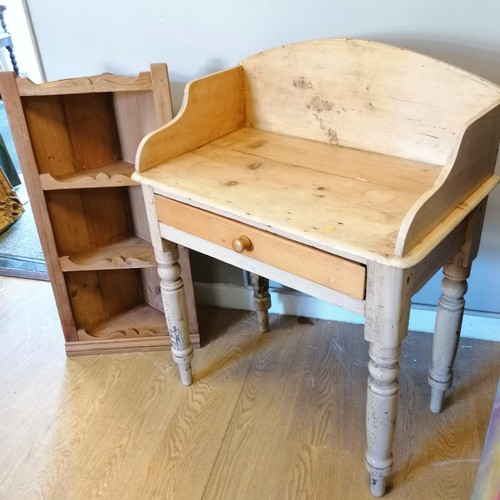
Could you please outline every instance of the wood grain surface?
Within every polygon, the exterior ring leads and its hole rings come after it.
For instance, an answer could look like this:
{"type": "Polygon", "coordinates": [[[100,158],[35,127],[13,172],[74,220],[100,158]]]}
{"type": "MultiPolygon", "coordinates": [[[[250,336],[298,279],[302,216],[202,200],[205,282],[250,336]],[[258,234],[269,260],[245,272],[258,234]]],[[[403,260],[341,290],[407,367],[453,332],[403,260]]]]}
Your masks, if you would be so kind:
{"type": "Polygon", "coordinates": [[[165,163],[141,175],[141,181],[154,186],[157,192],[249,223],[333,253],[338,253],[340,249],[358,256],[361,252],[392,257],[399,228],[404,216],[418,197],[433,185],[441,169],[433,165],[291,137],[245,128],[165,163]]]}

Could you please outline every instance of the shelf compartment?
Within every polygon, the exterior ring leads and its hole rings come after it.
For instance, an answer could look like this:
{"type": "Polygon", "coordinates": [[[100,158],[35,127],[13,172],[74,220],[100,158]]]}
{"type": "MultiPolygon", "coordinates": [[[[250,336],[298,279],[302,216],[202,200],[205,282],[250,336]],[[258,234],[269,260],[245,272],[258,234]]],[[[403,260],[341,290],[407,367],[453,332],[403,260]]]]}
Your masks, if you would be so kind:
{"type": "MultiPolygon", "coordinates": [[[[115,332],[124,331],[130,326],[131,331],[135,328],[138,332],[157,331],[156,323],[141,323],[147,316],[140,315],[141,319],[134,319],[135,315],[131,313],[140,305],[147,304],[154,305],[147,294],[142,279],[143,269],[117,269],[113,270],[92,270],[64,273],[64,277],[73,314],[77,337],[86,332],[90,337],[94,337],[99,332],[107,337],[115,332]],[[131,321],[128,325],[121,320],[117,322],[117,318],[123,318],[131,321]]],[[[156,317],[157,326],[165,322],[164,318],[159,314],[151,317],[156,317]]]]}
{"type": "Polygon", "coordinates": [[[85,255],[129,238],[135,235],[130,213],[130,203],[128,190],[137,188],[103,188],[99,189],[45,191],[45,197],[59,257],[68,256],[85,255]]]}
{"type": "Polygon", "coordinates": [[[146,304],[141,304],[127,311],[100,323],[90,328],[78,328],[77,333],[79,341],[100,340],[106,340],[130,338],[155,337],[168,336],[168,330],[165,323],[164,313],[146,304]]]}
{"type": "Polygon", "coordinates": [[[81,271],[90,270],[109,270],[127,268],[139,268],[156,267],[156,263],[152,244],[138,237],[131,237],[127,239],[110,245],[87,252],[76,255],[68,255],[58,258],[63,272],[81,271]]]}
{"type": "Polygon", "coordinates": [[[138,184],[130,177],[135,168],[131,163],[123,161],[116,161],[109,164],[96,168],[78,171],[78,172],[64,175],[60,177],[56,177],[49,173],[44,173],[40,174],[40,182],[41,186],[44,191],[52,190],[71,189],[96,188],[117,187],[135,186],[138,184]]]}
{"type": "Polygon", "coordinates": [[[53,96],[22,97],[22,102],[39,174],[47,174],[55,179],[66,178],[75,175],[88,175],[88,172],[123,160],[121,149],[121,141],[118,132],[111,94],[105,93],[53,96]]]}

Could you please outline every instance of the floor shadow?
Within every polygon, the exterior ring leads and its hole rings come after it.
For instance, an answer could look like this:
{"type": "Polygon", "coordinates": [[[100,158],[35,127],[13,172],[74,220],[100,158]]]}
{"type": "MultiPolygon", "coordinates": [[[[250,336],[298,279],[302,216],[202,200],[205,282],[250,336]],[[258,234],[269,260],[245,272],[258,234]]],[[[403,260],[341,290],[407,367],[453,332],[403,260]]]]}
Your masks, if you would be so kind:
{"type": "Polygon", "coordinates": [[[197,309],[200,328],[201,350],[212,348],[220,354],[216,359],[196,370],[195,376],[196,380],[203,380],[211,374],[222,371],[228,366],[249,355],[254,355],[258,344],[255,335],[259,335],[257,318],[255,313],[241,310],[223,309],[212,307],[204,306],[197,309]],[[243,340],[235,341],[230,335],[244,336],[243,340]]]}

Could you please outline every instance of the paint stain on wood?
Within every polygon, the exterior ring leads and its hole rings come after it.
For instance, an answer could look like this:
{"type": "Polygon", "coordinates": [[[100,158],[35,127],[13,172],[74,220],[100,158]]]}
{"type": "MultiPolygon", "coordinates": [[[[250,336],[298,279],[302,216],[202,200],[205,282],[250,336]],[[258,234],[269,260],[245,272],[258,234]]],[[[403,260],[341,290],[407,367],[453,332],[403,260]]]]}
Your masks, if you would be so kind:
{"type": "Polygon", "coordinates": [[[331,144],[338,144],[338,137],[336,131],[331,128],[328,128],[328,130],[326,130],[326,134],[331,144]]]}
{"type": "Polygon", "coordinates": [[[238,185],[238,182],[234,180],[230,180],[232,181],[228,181],[224,183],[223,182],[223,186],[231,187],[232,186],[238,185]]]}
{"type": "Polygon", "coordinates": [[[311,100],[306,106],[307,109],[311,110],[314,117],[318,122],[320,128],[325,134],[329,143],[334,145],[338,144],[338,137],[336,131],[325,122],[326,114],[328,113],[335,112],[335,108],[334,104],[330,101],[322,98],[318,96],[314,96],[311,100]]]}
{"type": "Polygon", "coordinates": [[[308,104],[306,105],[307,109],[311,109],[314,113],[319,114],[326,112],[332,111],[334,108],[334,104],[326,99],[324,99],[318,96],[314,96],[308,104]]]}
{"type": "Polygon", "coordinates": [[[249,147],[253,149],[255,149],[263,146],[266,142],[265,140],[259,140],[251,144],[250,145],[249,147]]]}
{"type": "Polygon", "coordinates": [[[313,88],[313,84],[309,81],[304,78],[305,77],[300,77],[300,78],[293,80],[293,86],[296,88],[307,89],[311,89],[313,88]]]}

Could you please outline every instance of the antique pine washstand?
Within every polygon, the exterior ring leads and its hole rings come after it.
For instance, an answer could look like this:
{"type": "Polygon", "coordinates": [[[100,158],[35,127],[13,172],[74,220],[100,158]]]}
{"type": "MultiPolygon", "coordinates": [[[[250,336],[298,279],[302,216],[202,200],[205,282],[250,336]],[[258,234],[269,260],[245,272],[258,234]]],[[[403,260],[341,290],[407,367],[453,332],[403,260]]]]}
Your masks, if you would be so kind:
{"type": "Polygon", "coordinates": [[[500,88],[460,69],[406,50],[374,42],[330,39],[299,43],[273,49],[245,59],[237,67],[193,81],[187,86],[183,107],[175,120],[146,137],[139,148],[134,178],[142,184],[155,247],[168,326],[172,339],[172,352],[185,385],[191,384],[191,358],[186,309],[177,251],[178,243],[252,272],[260,328],[266,331],[269,297],[266,287],[268,278],[364,315],[370,354],[366,422],[367,442],[366,463],[371,475],[371,492],[378,497],[384,494],[386,478],[392,468],[392,446],[396,421],[400,346],[407,333],[411,298],[441,266],[445,266],[441,297],[439,301],[429,381],[432,388],[431,411],[441,412],[445,390],[451,386],[452,366],[457,347],[470,266],[477,253],[487,197],[498,181],[494,173],[500,130],[500,88]]]}

